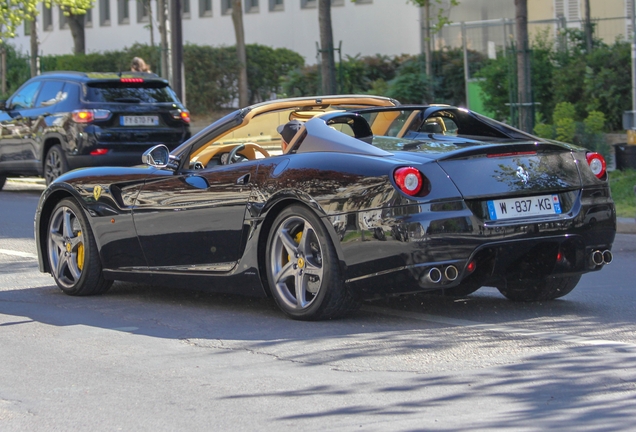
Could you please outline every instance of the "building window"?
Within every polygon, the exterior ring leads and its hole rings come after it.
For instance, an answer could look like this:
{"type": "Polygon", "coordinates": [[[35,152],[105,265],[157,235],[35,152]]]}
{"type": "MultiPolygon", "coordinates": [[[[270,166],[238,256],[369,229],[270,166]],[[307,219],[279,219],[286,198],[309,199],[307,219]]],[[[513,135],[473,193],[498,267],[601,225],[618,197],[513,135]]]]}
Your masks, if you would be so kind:
{"type": "Polygon", "coordinates": [[[89,28],[93,26],[92,11],[92,9],[87,9],[84,18],[84,26],[89,28]]]}
{"type": "Polygon", "coordinates": [[[141,23],[144,22],[149,22],[149,15],[150,1],[148,0],[137,0],[136,5],[137,3],[137,22],[141,23]]]}
{"type": "Polygon", "coordinates": [[[269,11],[283,11],[284,9],[284,0],[269,0],[269,11]]]}
{"type": "Polygon", "coordinates": [[[129,0],[118,0],[118,23],[121,24],[129,24],[130,20],[129,11],[129,0]]]}
{"type": "Polygon", "coordinates": [[[232,1],[230,0],[221,0],[221,14],[224,15],[231,15],[232,13],[232,1]]]}
{"type": "Polygon", "coordinates": [[[62,7],[59,7],[59,28],[62,29],[69,29],[68,18],[64,13],[62,7]]]}
{"type": "Polygon", "coordinates": [[[317,8],[317,0],[301,0],[301,9],[317,8]]]}
{"type": "Polygon", "coordinates": [[[258,13],[259,11],[259,7],[258,0],[244,0],[244,5],[245,13],[258,13]]]}
{"type": "Polygon", "coordinates": [[[331,6],[344,6],[344,0],[331,0],[331,6]]]}
{"type": "Polygon", "coordinates": [[[181,0],[181,17],[187,19],[189,19],[191,15],[190,14],[190,0],[181,0]]]}
{"type": "Polygon", "coordinates": [[[43,28],[44,31],[52,31],[53,29],[53,24],[52,9],[47,7],[43,4],[43,12],[42,16],[43,28]]]}
{"type": "Polygon", "coordinates": [[[212,15],[212,0],[199,0],[199,16],[202,17],[211,17],[212,15]]]}
{"type": "Polygon", "coordinates": [[[111,21],[110,12],[110,0],[99,0],[100,25],[101,26],[110,26],[111,21]]]}

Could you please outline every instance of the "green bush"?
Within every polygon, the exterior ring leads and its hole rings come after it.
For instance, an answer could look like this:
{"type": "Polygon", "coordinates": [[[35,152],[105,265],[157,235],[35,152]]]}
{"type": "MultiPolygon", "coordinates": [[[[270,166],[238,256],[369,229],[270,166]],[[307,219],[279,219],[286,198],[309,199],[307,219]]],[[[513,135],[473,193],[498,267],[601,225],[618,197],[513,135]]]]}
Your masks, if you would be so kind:
{"type": "Polygon", "coordinates": [[[30,68],[29,57],[17,52],[13,46],[8,44],[3,43],[6,53],[7,74],[6,79],[6,93],[0,97],[5,100],[23,84],[27,80],[30,78],[30,68]]]}

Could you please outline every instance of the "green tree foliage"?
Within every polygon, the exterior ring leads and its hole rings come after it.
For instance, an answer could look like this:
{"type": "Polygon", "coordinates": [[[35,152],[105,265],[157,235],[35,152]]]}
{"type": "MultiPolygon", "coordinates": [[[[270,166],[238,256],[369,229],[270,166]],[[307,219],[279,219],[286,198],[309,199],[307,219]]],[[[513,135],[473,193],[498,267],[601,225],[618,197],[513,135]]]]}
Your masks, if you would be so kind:
{"type": "MultiPolygon", "coordinates": [[[[533,41],[531,63],[533,93],[537,111],[548,124],[557,124],[551,116],[558,102],[568,102],[573,105],[575,112],[574,121],[579,122],[588,116],[590,111],[602,111],[606,117],[605,125],[608,130],[617,130],[621,128],[623,111],[630,110],[631,100],[624,96],[630,94],[630,43],[620,40],[608,45],[597,39],[593,40],[595,48],[591,53],[587,52],[584,35],[580,29],[566,29],[559,37],[558,43],[550,37],[547,31],[542,33],[533,41]]],[[[510,110],[509,106],[511,90],[514,86],[509,77],[514,77],[514,67],[511,63],[511,55],[505,56],[500,52],[496,60],[490,60],[477,74],[486,80],[481,85],[485,96],[484,103],[487,109],[495,113],[497,118],[504,120],[508,118],[510,110]]]]}
{"type": "Polygon", "coordinates": [[[31,77],[28,57],[15,50],[13,46],[5,43],[4,48],[6,50],[7,72],[7,94],[1,96],[0,99],[6,99],[22,85],[27,80],[31,77]]]}
{"type": "Polygon", "coordinates": [[[403,103],[420,103],[431,100],[431,95],[428,91],[433,87],[429,85],[429,80],[424,71],[424,66],[422,62],[422,57],[417,57],[405,61],[397,71],[395,78],[388,82],[388,87],[386,96],[396,99],[403,103]]]}
{"type": "Polygon", "coordinates": [[[440,31],[445,24],[450,24],[451,22],[445,14],[444,5],[448,3],[448,10],[449,12],[451,7],[458,6],[461,3],[457,0],[450,0],[449,2],[445,2],[442,0],[408,0],[412,3],[420,7],[432,6],[436,5],[438,6],[436,19],[431,27],[431,32],[436,33],[440,31]]]}
{"type": "Polygon", "coordinates": [[[14,38],[16,29],[24,20],[37,15],[37,4],[40,3],[36,0],[3,0],[0,4],[0,41],[5,42],[9,39],[14,38]]]}
{"type": "MultiPolygon", "coordinates": [[[[407,55],[393,56],[348,56],[337,66],[338,93],[370,94],[393,97],[404,103],[413,103],[430,102],[462,105],[465,100],[465,91],[463,61],[463,53],[461,49],[451,49],[433,53],[434,80],[431,84],[425,73],[424,57],[407,55]],[[431,99],[430,88],[434,89],[435,99],[431,99]]],[[[309,66],[289,72],[284,79],[282,87],[286,96],[302,96],[320,93],[318,73],[316,67],[309,66]]],[[[469,51],[468,55],[472,73],[477,71],[486,61],[485,57],[476,51],[469,51]]]]}

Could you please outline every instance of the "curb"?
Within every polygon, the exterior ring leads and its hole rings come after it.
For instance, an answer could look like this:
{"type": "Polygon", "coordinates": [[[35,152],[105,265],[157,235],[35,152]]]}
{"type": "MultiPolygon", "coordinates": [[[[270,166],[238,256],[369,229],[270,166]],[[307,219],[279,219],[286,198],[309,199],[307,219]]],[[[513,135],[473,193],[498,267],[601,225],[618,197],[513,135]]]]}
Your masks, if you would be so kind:
{"type": "Polygon", "coordinates": [[[10,182],[24,184],[32,184],[45,185],[45,181],[43,178],[29,177],[19,177],[15,178],[7,178],[7,182],[10,182]]]}

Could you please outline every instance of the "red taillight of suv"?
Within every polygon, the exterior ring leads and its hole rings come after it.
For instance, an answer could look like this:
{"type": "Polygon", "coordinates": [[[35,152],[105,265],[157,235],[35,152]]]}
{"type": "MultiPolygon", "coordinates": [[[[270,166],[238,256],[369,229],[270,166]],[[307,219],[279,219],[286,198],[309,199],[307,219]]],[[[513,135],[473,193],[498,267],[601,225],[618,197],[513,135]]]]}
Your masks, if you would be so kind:
{"type": "Polygon", "coordinates": [[[189,111],[185,110],[171,110],[170,112],[174,119],[177,120],[181,120],[185,123],[189,124],[191,120],[190,116],[189,111]]]}
{"type": "Polygon", "coordinates": [[[606,162],[604,158],[601,154],[594,152],[587,152],[586,157],[587,161],[593,174],[599,179],[604,177],[606,172],[606,162]]]}
{"type": "Polygon", "coordinates": [[[111,112],[107,110],[76,110],[72,112],[72,118],[74,122],[79,123],[90,123],[96,120],[105,120],[109,118],[111,114],[111,112]]]}
{"type": "Polygon", "coordinates": [[[394,180],[401,191],[408,195],[413,196],[417,195],[420,191],[424,183],[423,176],[416,168],[410,167],[402,167],[394,171],[394,180]]]}

